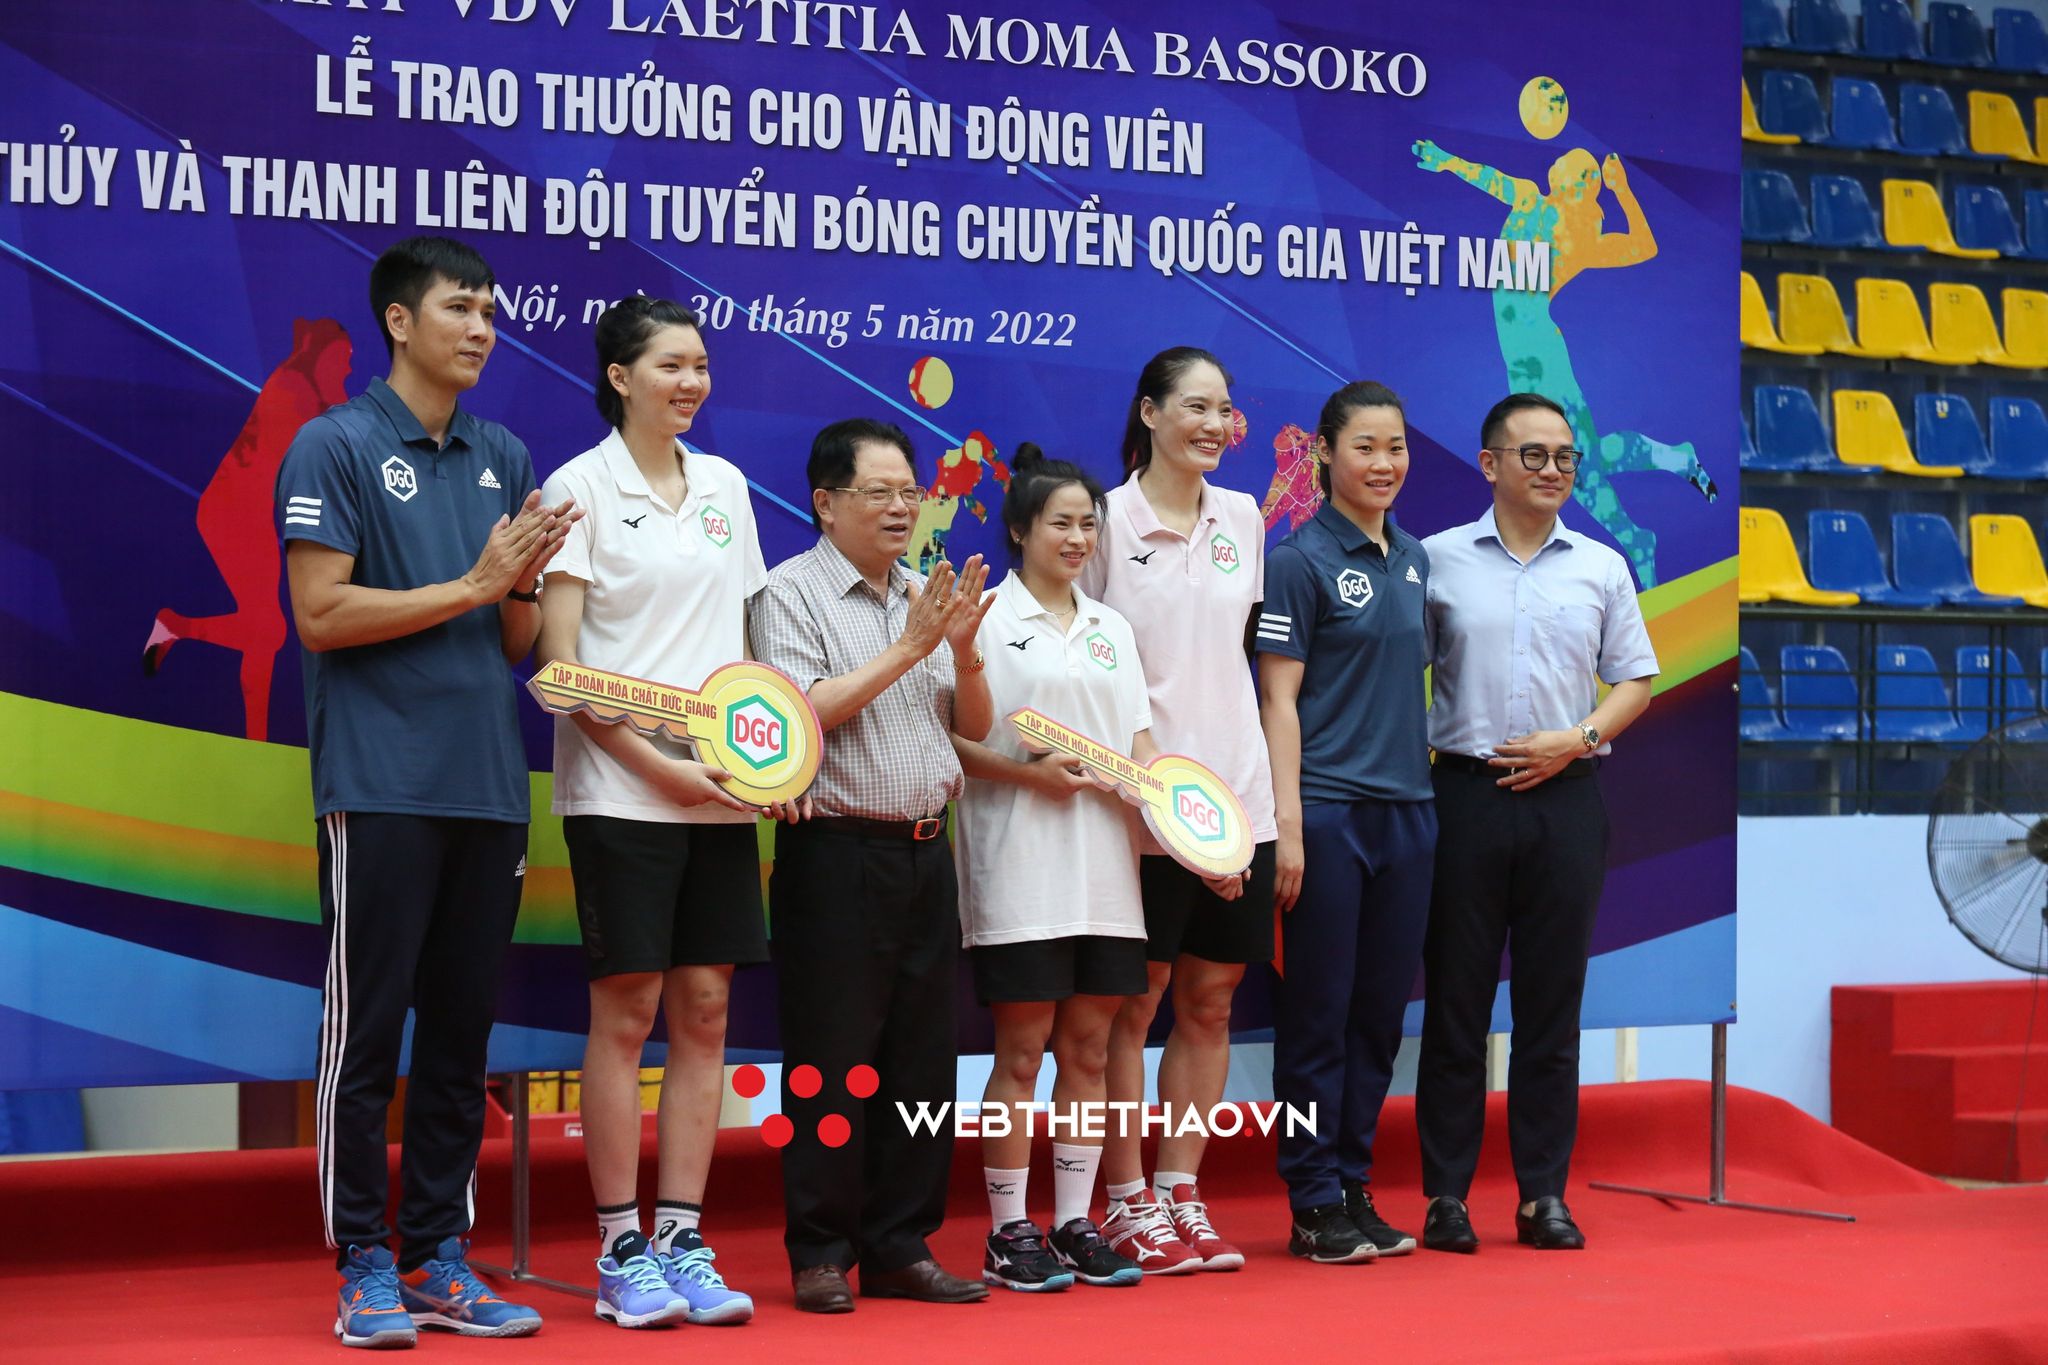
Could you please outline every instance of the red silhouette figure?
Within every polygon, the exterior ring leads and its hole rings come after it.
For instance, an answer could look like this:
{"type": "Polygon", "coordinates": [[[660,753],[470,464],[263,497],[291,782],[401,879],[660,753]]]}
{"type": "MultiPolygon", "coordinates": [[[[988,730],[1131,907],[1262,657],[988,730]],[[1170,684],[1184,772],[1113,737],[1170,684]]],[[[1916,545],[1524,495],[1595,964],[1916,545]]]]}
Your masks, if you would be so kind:
{"type": "Polygon", "coordinates": [[[347,398],[343,383],[349,372],[352,348],[345,330],[332,319],[294,321],[292,354],[267,377],[237,438],[220,462],[197,505],[197,529],[236,605],[232,613],[194,618],[167,609],[159,610],[143,656],[144,675],[154,676],[173,644],[182,638],[201,641],[240,652],[246,738],[266,740],[270,689],[275,657],[288,635],[278,587],[283,562],[273,519],[274,488],[280,464],[294,436],[306,421],[347,398]]]}

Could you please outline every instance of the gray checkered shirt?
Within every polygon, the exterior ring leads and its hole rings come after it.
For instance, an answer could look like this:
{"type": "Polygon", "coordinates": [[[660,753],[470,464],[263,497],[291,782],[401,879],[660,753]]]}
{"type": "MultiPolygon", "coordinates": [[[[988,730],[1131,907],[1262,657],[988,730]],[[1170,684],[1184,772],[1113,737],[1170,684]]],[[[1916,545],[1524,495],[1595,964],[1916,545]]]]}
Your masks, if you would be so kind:
{"type": "MultiPolygon", "coordinates": [[[[937,814],[962,791],[963,773],[948,736],[954,705],[955,669],[951,651],[943,643],[853,717],[826,732],[822,765],[810,792],[817,816],[851,816],[882,820],[913,820],[937,814]]],[[[818,681],[848,673],[871,661],[900,636],[908,613],[907,587],[925,580],[899,563],[892,566],[885,601],[843,554],[822,535],[815,546],[776,567],[750,605],[747,633],[754,658],[786,672],[808,691],[818,681]]]]}

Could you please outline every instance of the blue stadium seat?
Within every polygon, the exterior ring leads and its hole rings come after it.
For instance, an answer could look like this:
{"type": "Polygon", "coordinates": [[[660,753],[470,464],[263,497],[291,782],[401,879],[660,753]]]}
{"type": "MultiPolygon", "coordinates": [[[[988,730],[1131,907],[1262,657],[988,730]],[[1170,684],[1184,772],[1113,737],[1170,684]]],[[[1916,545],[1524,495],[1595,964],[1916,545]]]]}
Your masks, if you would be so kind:
{"type": "Polygon", "coordinates": [[[2036,400],[2012,396],[1994,396],[1989,400],[1991,477],[2022,479],[2048,478],[2048,416],[2036,400]]]}
{"type": "Polygon", "coordinates": [[[1793,738],[1810,741],[1853,740],[1859,737],[1858,709],[1860,702],[1856,682],[1840,652],[1832,646],[1808,645],[1786,645],[1781,648],[1781,686],[1786,729],[1793,738]]]}
{"type": "Polygon", "coordinates": [[[1817,406],[1807,390],[1790,386],[1757,385],[1753,397],[1757,442],[1754,469],[1785,471],[1820,471],[1841,465],[1835,457],[1817,406]]]}
{"type": "Polygon", "coordinates": [[[1990,64],[1987,36],[1981,20],[1967,4],[1937,2],[1926,6],[1928,59],[1938,64],[1983,67],[1990,64]]]}
{"type": "Polygon", "coordinates": [[[1958,722],[1971,739],[1982,737],[1988,730],[2032,714],[2037,710],[2034,690],[2021,666],[2016,650],[2003,649],[2003,706],[1995,706],[1992,674],[1995,655],[1989,645],[1966,645],[1956,649],[1957,692],[1956,699],[1958,722]]]}
{"type": "Polygon", "coordinates": [[[2048,35],[2039,16],[2029,11],[2010,8],[1998,8],[1993,11],[1994,65],[2000,69],[2025,72],[2048,73],[2048,35]]]}
{"type": "Polygon", "coordinates": [[[1816,174],[1811,180],[1812,214],[1811,243],[1827,247],[1897,250],[1885,242],[1877,214],[1862,183],[1851,176],[1816,174]]]}
{"type": "Polygon", "coordinates": [[[2017,223],[2003,191],[1992,185],[1959,185],[1955,188],[1952,226],[1957,245],[1967,249],[1992,249],[2003,255],[2020,255],[2023,248],[2017,223]]]}
{"type": "Polygon", "coordinates": [[[1806,209],[1790,176],[1782,171],[1745,169],[1742,173],[1741,222],[1743,239],[1752,241],[1784,243],[1805,243],[1811,236],[1806,209]]]}
{"type": "Polygon", "coordinates": [[[1758,113],[1759,122],[1767,132],[1793,134],[1806,143],[1825,144],[1830,141],[1828,122],[1819,94],[1810,77],[1802,72],[1771,70],[1763,73],[1761,85],[1761,102],[1758,113]]]}
{"type": "Polygon", "coordinates": [[[1743,0],[1742,11],[1743,44],[1750,47],[1786,47],[1790,41],[1785,12],[1772,0],[1743,0]]]}
{"type": "Polygon", "coordinates": [[[1750,433],[1748,420],[1744,418],[1741,422],[1741,435],[1739,451],[1739,468],[1751,468],[1757,466],[1758,456],[1755,445],[1750,433]]]}
{"type": "Polygon", "coordinates": [[[1836,75],[1830,82],[1831,131],[1826,139],[1829,145],[1860,149],[1898,151],[1899,145],[1890,110],[1882,91],[1874,82],[1866,79],[1836,75]]]}
{"type": "Polygon", "coordinates": [[[1741,740],[1756,742],[1771,742],[1795,739],[1778,715],[1777,700],[1768,687],[1756,658],[1747,646],[1740,646],[1739,651],[1739,731],[1741,740]]]}
{"type": "Polygon", "coordinates": [[[2048,190],[2029,189],[2024,192],[2026,231],[2026,241],[2022,254],[2031,258],[2048,260],[2048,190]]]}
{"type": "Polygon", "coordinates": [[[1915,645],[1884,645],[1877,648],[1875,663],[1875,737],[1884,741],[1945,743],[1965,741],[1974,737],[1958,723],[1946,684],[1929,650],[1915,645]]]}
{"type": "Polygon", "coordinates": [[[1892,516],[1892,578],[1899,588],[1910,593],[1934,593],[1950,604],[1987,608],[2023,606],[2020,598],[1987,595],[1975,588],[1955,528],[1944,515],[1920,513],[1897,513],[1892,516]]]}
{"type": "Polygon", "coordinates": [[[1909,592],[1891,585],[1871,527],[1859,512],[1822,509],[1808,512],[1809,580],[1816,589],[1856,592],[1866,604],[1899,607],[1935,607],[1943,602],[1939,594],[1927,591],[1909,592]]]}
{"type": "Polygon", "coordinates": [[[1922,59],[1924,50],[1920,25],[1904,0],[1862,0],[1861,51],[1867,57],[1879,60],[1922,59]]]}
{"type": "Polygon", "coordinates": [[[1980,159],[2002,159],[1972,151],[1965,131],[1947,91],[1937,86],[1903,81],[1900,88],[1899,149],[1912,154],[1952,156],[1980,159]]]}
{"type": "Polygon", "coordinates": [[[1991,475],[1993,462],[1975,411],[1966,398],[1957,395],[1937,393],[1915,395],[1915,455],[1925,464],[1961,466],[1969,475],[1991,475]]]}
{"type": "Polygon", "coordinates": [[[1835,0],[1791,0],[1789,14],[1791,46],[1798,50],[1847,54],[1855,50],[1854,37],[1850,19],[1835,0]]]}

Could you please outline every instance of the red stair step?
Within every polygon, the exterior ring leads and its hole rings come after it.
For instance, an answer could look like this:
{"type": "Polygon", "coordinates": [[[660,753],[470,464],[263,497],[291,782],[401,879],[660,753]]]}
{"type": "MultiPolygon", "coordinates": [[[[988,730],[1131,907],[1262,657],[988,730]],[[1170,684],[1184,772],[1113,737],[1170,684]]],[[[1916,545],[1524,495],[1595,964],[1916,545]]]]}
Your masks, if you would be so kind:
{"type": "Polygon", "coordinates": [[[1899,1082],[1957,1113],[1992,1111],[2017,1104],[2027,1108],[2048,1108],[2048,1023],[2043,1023],[2043,1036],[2031,1050],[2018,1044],[1903,1051],[1891,1055],[1894,1072],[1899,1082]]]}
{"type": "Polygon", "coordinates": [[[1954,1135],[1954,1170],[1941,1173],[1964,1178],[2011,1182],[2036,1182],[2048,1180],[2048,1109],[2030,1109],[2019,1112],[2017,1162],[2014,1151],[2014,1113],[2009,1109],[2001,1113],[1964,1113],[1956,1117],[1954,1135]]]}

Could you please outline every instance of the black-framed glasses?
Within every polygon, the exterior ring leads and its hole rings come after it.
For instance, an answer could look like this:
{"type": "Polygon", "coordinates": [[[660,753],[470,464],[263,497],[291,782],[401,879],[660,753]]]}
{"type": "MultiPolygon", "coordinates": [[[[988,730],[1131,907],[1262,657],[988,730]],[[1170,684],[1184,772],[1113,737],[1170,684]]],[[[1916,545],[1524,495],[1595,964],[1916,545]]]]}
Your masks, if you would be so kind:
{"type": "Polygon", "coordinates": [[[1529,444],[1516,448],[1486,448],[1496,454],[1513,454],[1518,456],[1523,467],[1530,472],[1540,471],[1554,460],[1559,473],[1571,475],[1583,458],[1583,452],[1574,447],[1566,446],[1552,450],[1537,444],[1529,444]]]}
{"type": "Polygon", "coordinates": [[[862,497],[870,508],[881,509],[900,499],[908,506],[917,507],[927,497],[927,489],[914,485],[909,487],[871,486],[858,488],[852,487],[831,487],[828,492],[856,494],[862,497]]]}

